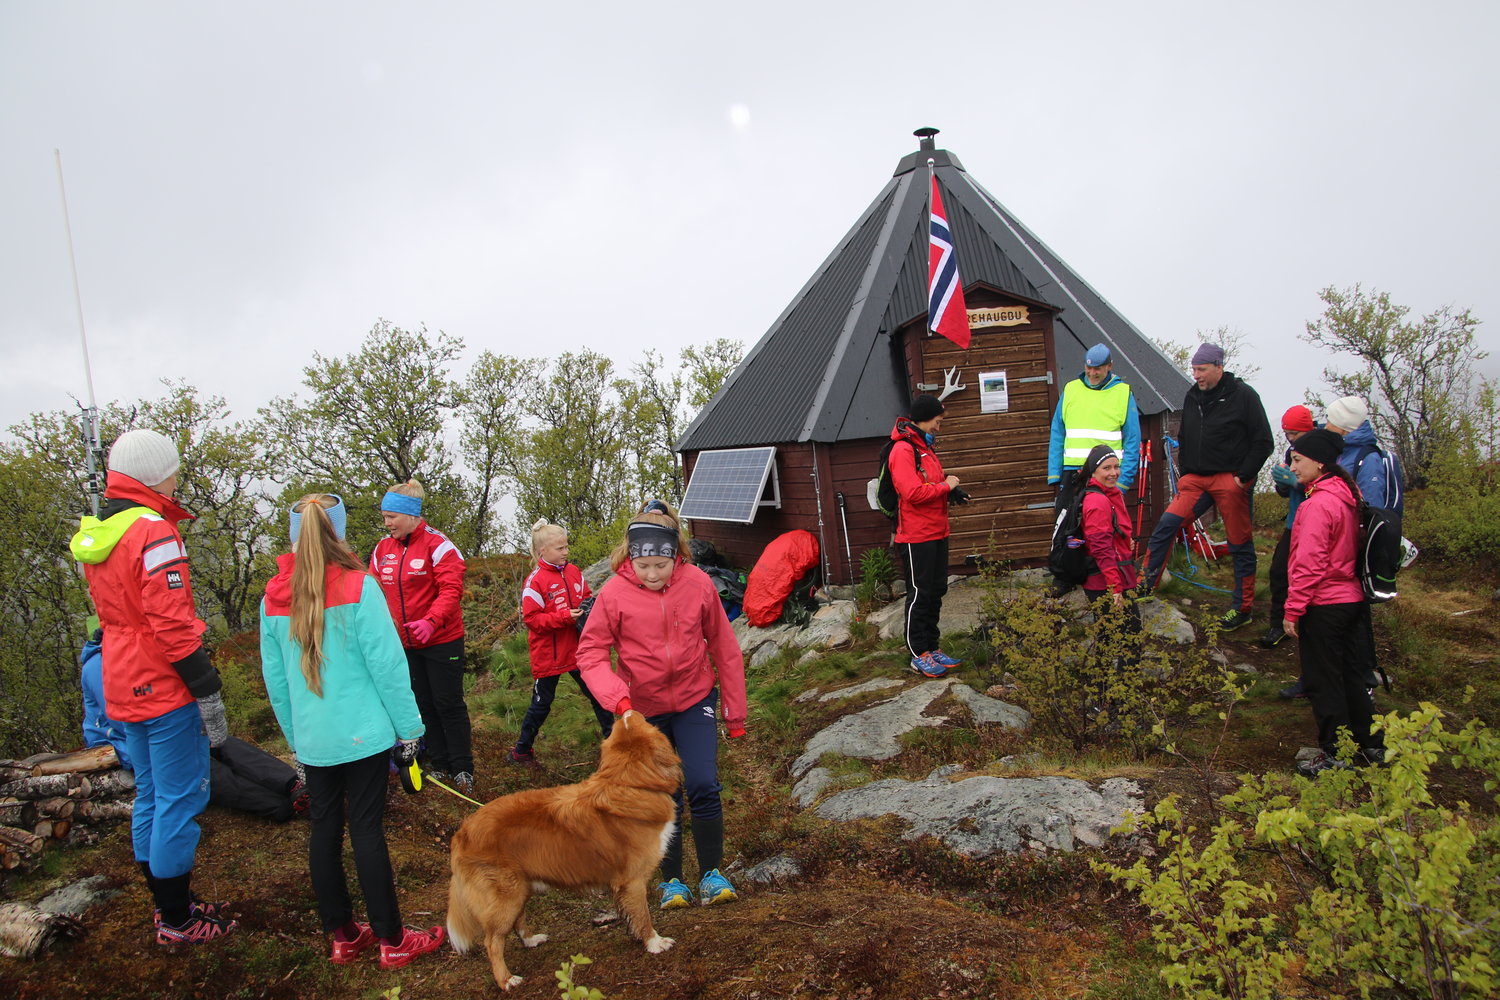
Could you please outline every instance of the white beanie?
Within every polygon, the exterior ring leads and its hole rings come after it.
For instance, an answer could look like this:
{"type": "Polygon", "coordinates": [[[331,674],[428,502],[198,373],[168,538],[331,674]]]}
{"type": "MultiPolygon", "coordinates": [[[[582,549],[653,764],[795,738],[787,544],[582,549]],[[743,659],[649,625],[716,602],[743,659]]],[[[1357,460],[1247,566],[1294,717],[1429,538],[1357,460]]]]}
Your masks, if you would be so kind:
{"type": "Polygon", "coordinates": [[[149,486],[153,487],[165,481],[178,471],[181,463],[176,446],[171,439],[153,430],[137,429],[123,434],[116,440],[109,453],[107,470],[121,473],[149,486]]]}
{"type": "Polygon", "coordinates": [[[1346,396],[1335,401],[1327,408],[1327,422],[1347,431],[1353,431],[1368,420],[1368,408],[1364,399],[1357,396],[1346,396]]]}

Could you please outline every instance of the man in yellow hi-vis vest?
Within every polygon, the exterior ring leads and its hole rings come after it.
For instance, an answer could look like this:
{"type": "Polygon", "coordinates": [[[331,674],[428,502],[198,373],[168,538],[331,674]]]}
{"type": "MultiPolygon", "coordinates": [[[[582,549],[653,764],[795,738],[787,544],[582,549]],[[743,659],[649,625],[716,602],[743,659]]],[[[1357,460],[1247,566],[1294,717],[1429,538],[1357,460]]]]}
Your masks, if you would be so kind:
{"type": "Polygon", "coordinates": [[[1112,374],[1112,356],[1108,347],[1101,342],[1090,348],[1084,357],[1085,371],[1064,385],[1051,425],[1048,465],[1048,483],[1059,487],[1055,508],[1059,512],[1070,495],[1076,474],[1093,448],[1101,443],[1115,450],[1120,457],[1121,469],[1118,486],[1121,491],[1130,490],[1138,473],[1140,456],[1140,434],[1137,407],[1129,386],[1112,374]]]}

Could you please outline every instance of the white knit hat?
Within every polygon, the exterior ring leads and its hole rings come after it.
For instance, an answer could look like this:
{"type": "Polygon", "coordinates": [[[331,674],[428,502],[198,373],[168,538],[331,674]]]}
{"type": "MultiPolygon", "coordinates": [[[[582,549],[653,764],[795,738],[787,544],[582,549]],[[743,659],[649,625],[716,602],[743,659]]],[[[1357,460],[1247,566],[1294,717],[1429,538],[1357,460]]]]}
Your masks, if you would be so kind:
{"type": "Polygon", "coordinates": [[[1346,396],[1335,401],[1327,408],[1327,422],[1347,431],[1357,430],[1368,418],[1368,408],[1364,399],[1357,396],[1346,396]]]}
{"type": "Polygon", "coordinates": [[[149,486],[155,486],[165,481],[178,471],[181,463],[176,446],[171,439],[153,430],[137,429],[123,434],[116,440],[109,453],[107,470],[121,473],[149,486]]]}

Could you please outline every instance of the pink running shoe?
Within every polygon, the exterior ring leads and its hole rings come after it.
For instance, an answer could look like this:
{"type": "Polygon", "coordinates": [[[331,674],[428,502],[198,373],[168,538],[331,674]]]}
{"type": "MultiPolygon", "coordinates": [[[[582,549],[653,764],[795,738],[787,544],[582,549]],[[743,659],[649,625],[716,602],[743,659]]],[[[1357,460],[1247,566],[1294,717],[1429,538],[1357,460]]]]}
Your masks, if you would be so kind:
{"type": "Polygon", "coordinates": [[[228,934],[239,925],[233,919],[209,917],[197,911],[191,915],[186,923],[180,926],[161,923],[156,927],[156,940],[159,945],[170,946],[205,943],[228,934]]]}

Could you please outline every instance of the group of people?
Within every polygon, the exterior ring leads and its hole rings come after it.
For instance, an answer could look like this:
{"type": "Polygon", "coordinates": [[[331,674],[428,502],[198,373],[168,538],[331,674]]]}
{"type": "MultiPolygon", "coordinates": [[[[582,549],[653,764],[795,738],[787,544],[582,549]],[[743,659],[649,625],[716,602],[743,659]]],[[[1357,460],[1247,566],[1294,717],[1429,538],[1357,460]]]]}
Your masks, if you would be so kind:
{"type": "MultiPolygon", "coordinates": [[[[1141,470],[1140,420],[1130,387],[1114,375],[1110,348],[1098,343],[1085,352],[1084,371],[1064,385],[1051,424],[1047,479],[1057,489],[1055,509],[1081,508],[1081,532],[1094,568],[1082,588],[1092,602],[1109,595],[1108,613],[1120,614],[1123,634],[1138,637],[1141,627],[1137,601],[1148,598],[1160,582],[1173,545],[1189,523],[1215,507],[1224,526],[1233,567],[1230,606],[1217,621],[1221,632],[1238,629],[1252,621],[1257,560],[1252,533],[1251,501],[1259,473],[1275,446],[1259,394],[1226,368],[1223,347],[1205,342],[1189,358],[1193,385],[1185,394],[1178,437],[1176,495],[1158,519],[1147,540],[1144,572],[1136,568],[1136,541],[1125,497],[1141,470]]],[[[1260,643],[1272,648],[1289,635],[1299,640],[1302,676],[1282,696],[1309,698],[1322,752],[1297,767],[1307,777],[1350,762],[1337,756],[1339,731],[1349,731],[1366,762],[1384,759],[1378,733],[1370,733],[1376,666],[1369,605],[1356,574],[1355,546],[1359,536],[1358,500],[1401,513],[1401,474],[1394,458],[1378,447],[1364,399],[1345,396],[1329,406],[1325,425],[1317,427],[1306,407],[1292,407],[1282,420],[1289,446],[1283,462],[1271,470],[1279,493],[1290,498],[1290,510],[1271,564],[1272,619],[1260,643]]],[[[939,648],[938,621],[947,578],[948,504],[963,495],[957,476],[945,473],[933,448],[945,406],[934,396],[918,395],[890,435],[910,448],[892,447],[888,461],[899,504],[893,540],[904,554],[907,587],[905,632],[912,670],[926,677],[940,677],[958,663],[939,648]]],[[[1064,594],[1072,585],[1059,581],[1052,592],[1064,594]]]]}
{"type": "MultiPolygon", "coordinates": [[[[347,508],[335,493],[312,493],[288,510],[291,551],[279,557],[261,606],[260,661],[270,705],[297,763],[283,791],[305,791],[310,823],[308,865],[322,927],[332,938],[330,961],[344,964],[377,946],[382,969],[395,969],[442,946],[444,929],[403,926],[383,825],[389,771],[422,761],[430,776],[472,793],[476,766],[463,687],[462,553],[422,518],[423,488],[413,480],[390,488],[380,504],[387,533],[364,563],[345,542],[347,508]],[[346,828],[368,919],[357,920],[342,860],[346,828]]],[[[209,765],[230,742],[218,674],[201,642],[206,627],[196,614],[185,546],[176,524],[192,516],[173,499],[182,462],[174,442],[152,430],[121,434],[110,450],[104,502],[98,516],[84,517],[70,547],[83,566],[100,622],[99,651],[85,660],[97,665],[103,704],[86,712],[106,736],[119,735],[137,780],[131,832],[134,854],[155,903],[155,939],[161,945],[200,944],[235,930],[226,904],[202,899],[191,890],[201,814],[209,799],[209,765]]],[[[720,871],[725,833],[717,768],[718,719],[722,714],[730,739],[744,736],[747,710],[743,660],[711,580],[690,562],[682,522],[669,504],[651,500],[631,522],[611,561],[617,574],[603,586],[579,636],[589,590],[568,558],[566,531],[541,522],[532,531],[537,564],[522,597],[535,679],[532,702],[510,761],[535,765],[534,743],[563,673],[574,676],[607,736],[615,716],[633,707],[667,734],[683,760],[684,786],[676,795],[679,826],[687,802],[699,866],[698,898],[705,904],[733,901],[737,893],[720,871]]],[[[674,834],[663,859],[662,906],[684,906],[694,898],[683,876],[681,834],[674,834]]]]}

